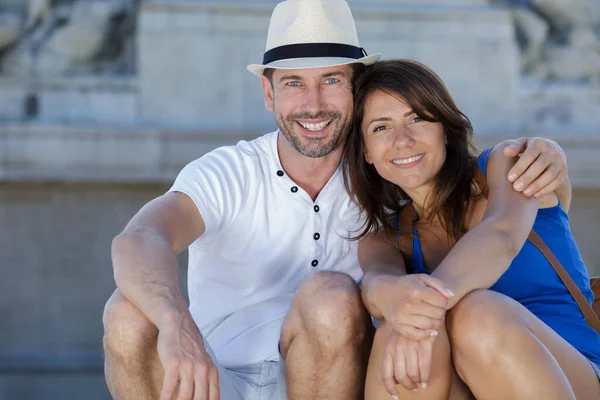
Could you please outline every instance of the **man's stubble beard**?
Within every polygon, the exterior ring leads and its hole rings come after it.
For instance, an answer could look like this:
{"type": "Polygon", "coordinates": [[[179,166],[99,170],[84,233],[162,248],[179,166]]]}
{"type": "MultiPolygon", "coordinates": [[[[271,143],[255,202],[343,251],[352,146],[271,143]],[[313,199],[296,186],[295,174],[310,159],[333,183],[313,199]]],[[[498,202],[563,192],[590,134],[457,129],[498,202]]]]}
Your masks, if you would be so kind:
{"type": "Polygon", "coordinates": [[[351,118],[348,117],[342,121],[340,112],[320,112],[313,116],[305,114],[294,114],[289,116],[284,120],[281,115],[277,115],[276,119],[279,129],[283,134],[291,145],[300,153],[311,158],[319,158],[324,157],[341,146],[348,134],[351,127],[351,118]],[[296,124],[295,120],[302,119],[318,119],[321,118],[327,118],[332,120],[331,124],[336,123],[333,135],[320,138],[304,138],[305,143],[303,143],[300,136],[296,134],[294,129],[296,124]]]}

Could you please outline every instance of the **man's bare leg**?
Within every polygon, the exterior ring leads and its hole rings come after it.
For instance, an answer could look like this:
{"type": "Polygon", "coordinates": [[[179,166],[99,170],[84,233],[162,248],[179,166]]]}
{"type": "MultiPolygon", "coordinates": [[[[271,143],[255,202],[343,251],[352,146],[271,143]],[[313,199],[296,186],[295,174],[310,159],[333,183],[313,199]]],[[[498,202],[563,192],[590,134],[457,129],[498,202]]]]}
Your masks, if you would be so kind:
{"type": "Polygon", "coordinates": [[[295,295],[290,311],[283,324],[280,346],[282,356],[285,361],[287,382],[287,392],[289,400],[304,399],[357,399],[362,397],[373,330],[370,318],[362,302],[358,286],[349,275],[335,272],[322,272],[308,279],[300,285],[295,295]]]}
{"type": "Polygon", "coordinates": [[[157,344],[158,330],[135,306],[124,298],[117,289],[106,304],[103,317],[104,329],[105,373],[106,381],[111,394],[114,399],[158,399],[164,375],[157,351],[157,344]]]}

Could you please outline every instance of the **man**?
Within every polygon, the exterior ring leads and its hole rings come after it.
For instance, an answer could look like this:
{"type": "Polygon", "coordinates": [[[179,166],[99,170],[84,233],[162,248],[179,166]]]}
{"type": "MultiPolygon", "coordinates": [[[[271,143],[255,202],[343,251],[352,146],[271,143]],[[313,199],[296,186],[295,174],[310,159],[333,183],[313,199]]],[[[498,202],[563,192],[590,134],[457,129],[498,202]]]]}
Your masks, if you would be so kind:
{"type": "MultiPolygon", "coordinates": [[[[361,225],[357,210],[345,191],[339,166],[344,140],[349,130],[353,107],[352,82],[356,70],[377,61],[381,55],[366,56],[358,41],[351,13],[344,0],[290,0],[280,3],[273,11],[263,63],[247,67],[261,79],[266,108],[273,112],[280,130],[248,142],[215,150],[184,167],[169,192],[145,205],[113,242],[112,253],[117,289],[107,304],[104,317],[107,384],[116,399],[203,399],[289,398],[294,399],[359,399],[363,389],[372,328],[356,283],[362,275],[357,259],[357,243],[344,240],[361,225]],[[189,308],[178,287],[176,254],[189,247],[189,308]]],[[[555,190],[565,179],[566,165],[557,144],[537,138],[531,142],[515,172],[519,182],[534,192],[555,190]]],[[[525,142],[515,142],[513,156],[521,152],[525,142]]]]}

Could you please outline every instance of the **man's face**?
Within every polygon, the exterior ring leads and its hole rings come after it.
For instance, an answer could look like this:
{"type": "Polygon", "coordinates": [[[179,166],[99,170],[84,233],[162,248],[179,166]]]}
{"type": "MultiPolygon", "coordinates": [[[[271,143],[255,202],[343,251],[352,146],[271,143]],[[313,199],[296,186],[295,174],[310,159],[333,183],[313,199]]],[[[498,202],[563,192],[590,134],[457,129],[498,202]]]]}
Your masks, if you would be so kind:
{"type": "Polygon", "coordinates": [[[263,74],[261,81],[265,97],[266,108],[274,113],[280,130],[291,145],[299,152],[307,157],[316,158],[323,157],[340,147],[347,135],[351,125],[353,105],[352,86],[352,67],[348,65],[342,66],[293,70],[283,69],[275,69],[272,78],[272,84],[263,74]]]}

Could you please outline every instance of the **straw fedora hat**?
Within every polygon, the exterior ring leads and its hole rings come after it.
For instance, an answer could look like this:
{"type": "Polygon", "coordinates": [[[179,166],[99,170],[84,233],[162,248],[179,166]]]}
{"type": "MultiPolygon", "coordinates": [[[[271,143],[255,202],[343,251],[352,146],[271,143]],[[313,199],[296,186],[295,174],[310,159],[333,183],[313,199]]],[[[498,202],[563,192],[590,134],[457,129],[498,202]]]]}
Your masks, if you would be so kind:
{"type": "Polygon", "coordinates": [[[266,68],[292,69],[315,68],[356,63],[361,63],[367,65],[373,64],[381,58],[382,54],[367,55],[365,51],[359,44],[354,21],[349,6],[345,0],[287,0],[277,4],[273,12],[269,27],[266,46],[262,64],[254,64],[248,65],[247,69],[254,74],[260,76],[266,68]]]}

